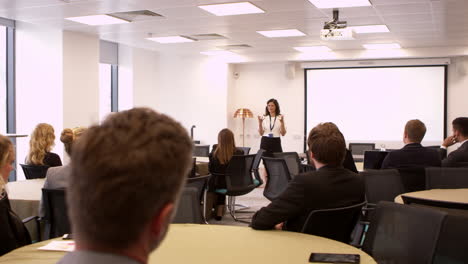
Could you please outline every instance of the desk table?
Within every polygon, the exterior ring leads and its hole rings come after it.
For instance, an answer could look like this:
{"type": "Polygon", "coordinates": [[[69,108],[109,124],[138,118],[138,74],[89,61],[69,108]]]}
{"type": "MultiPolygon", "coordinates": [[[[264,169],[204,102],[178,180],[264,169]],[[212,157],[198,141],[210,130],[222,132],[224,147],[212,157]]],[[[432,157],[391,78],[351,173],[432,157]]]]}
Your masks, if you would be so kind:
{"type": "Polygon", "coordinates": [[[403,204],[402,195],[412,197],[425,199],[438,201],[453,202],[460,203],[464,203],[468,204],[468,188],[462,188],[460,189],[435,189],[406,193],[399,195],[395,198],[395,202],[398,203],[403,204]]]}

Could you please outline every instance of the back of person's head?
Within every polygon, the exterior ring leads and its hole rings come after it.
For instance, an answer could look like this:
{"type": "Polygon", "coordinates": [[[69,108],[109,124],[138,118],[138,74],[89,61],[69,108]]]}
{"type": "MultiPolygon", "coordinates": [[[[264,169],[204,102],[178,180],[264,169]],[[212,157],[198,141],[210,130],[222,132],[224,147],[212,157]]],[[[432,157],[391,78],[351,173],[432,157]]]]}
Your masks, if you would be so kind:
{"type": "Polygon", "coordinates": [[[111,115],[100,125],[91,126],[74,145],[71,160],[72,173],[67,194],[72,229],[78,243],[120,250],[127,248],[137,242],[146,226],[167,206],[177,202],[182,185],[191,166],[192,158],[192,141],[183,127],[171,118],[147,108],[136,108],[111,115]]]}
{"type": "Polygon", "coordinates": [[[39,123],[36,127],[31,135],[29,146],[30,144],[30,147],[27,159],[27,164],[40,165],[44,165],[43,161],[45,156],[47,152],[50,152],[54,144],[55,137],[54,130],[52,126],[46,123],[39,123]]]}
{"type": "Polygon", "coordinates": [[[216,149],[214,152],[214,156],[218,159],[221,164],[226,164],[229,162],[233,155],[236,149],[234,135],[232,131],[226,128],[221,130],[218,134],[218,144],[216,149]]]}
{"type": "Polygon", "coordinates": [[[309,150],[313,153],[314,157],[318,162],[328,165],[337,167],[338,166],[342,166],[346,153],[346,146],[344,138],[342,134],[334,123],[328,122],[326,123],[322,123],[313,128],[310,132],[308,136],[308,144],[309,150]]]}
{"type": "Polygon", "coordinates": [[[468,117],[459,117],[455,119],[454,119],[452,123],[453,129],[459,132],[462,136],[467,137],[468,137],[468,117]]]}
{"type": "Polygon", "coordinates": [[[4,168],[8,163],[12,155],[14,155],[13,146],[12,142],[11,141],[8,137],[1,135],[0,136],[0,193],[1,193],[9,175],[4,175],[2,174],[7,174],[9,173],[4,172],[4,168]]]}
{"type": "Polygon", "coordinates": [[[62,131],[60,139],[63,143],[66,151],[68,155],[71,155],[73,143],[82,135],[87,128],[85,127],[76,127],[72,129],[67,128],[62,131]]]}
{"type": "Polygon", "coordinates": [[[405,127],[405,133],[410,142],[417,143],[421,143],[424,137],[426,132],[426,128],[425,124],[421,121],[417,119],[413,120],[409,120],[406,124],[405,127]]]}

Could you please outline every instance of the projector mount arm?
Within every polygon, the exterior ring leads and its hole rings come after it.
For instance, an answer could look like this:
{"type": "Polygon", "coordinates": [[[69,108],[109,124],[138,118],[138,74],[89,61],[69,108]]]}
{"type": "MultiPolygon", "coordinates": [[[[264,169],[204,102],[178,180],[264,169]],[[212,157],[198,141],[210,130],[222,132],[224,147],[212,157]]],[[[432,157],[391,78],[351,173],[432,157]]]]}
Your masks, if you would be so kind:
{"type": "Polygon", "coordinates": [[[337,9],[333,9],[333,20],[329,22],[325,22],[324,24],[324,28],[323,29],[331,30],[338,29],[342,29],[347,27],[347,22],[345,21],[339,21],[339,10],[337,9]]]}

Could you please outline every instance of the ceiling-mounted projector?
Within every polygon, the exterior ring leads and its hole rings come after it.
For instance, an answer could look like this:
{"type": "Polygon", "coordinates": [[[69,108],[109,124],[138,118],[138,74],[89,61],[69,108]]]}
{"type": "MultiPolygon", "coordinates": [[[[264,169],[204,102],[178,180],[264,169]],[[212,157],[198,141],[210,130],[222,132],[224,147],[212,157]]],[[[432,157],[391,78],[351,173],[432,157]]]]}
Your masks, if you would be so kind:
{"type": "Polygon", "coordinates": [[[320,32],[320,36],[322,40],[353,40],[355,39],[354,35],[354,31],[350,28],[347,28],[347,22],[345,21],[339,21],[339,12],[337,9],[333,9],[333,20],[329,22],[325,22],[324,27],[320,32]]]}

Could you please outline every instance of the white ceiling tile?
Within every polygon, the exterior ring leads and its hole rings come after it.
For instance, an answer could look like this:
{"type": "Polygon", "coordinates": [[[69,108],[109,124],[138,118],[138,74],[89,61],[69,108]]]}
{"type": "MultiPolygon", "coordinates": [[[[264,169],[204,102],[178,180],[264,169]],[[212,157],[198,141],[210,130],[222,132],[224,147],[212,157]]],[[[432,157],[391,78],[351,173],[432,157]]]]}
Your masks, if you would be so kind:
{"type": "Polygon", "coordinates": [[[377,6],[376,8],[379,13],[384,16],[389,15],[416,14],[420,14],[431,13],[431,7],[429,3],[414,3],[412,4],[391,5],[387,5],[377,6]]]}

